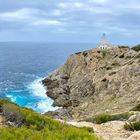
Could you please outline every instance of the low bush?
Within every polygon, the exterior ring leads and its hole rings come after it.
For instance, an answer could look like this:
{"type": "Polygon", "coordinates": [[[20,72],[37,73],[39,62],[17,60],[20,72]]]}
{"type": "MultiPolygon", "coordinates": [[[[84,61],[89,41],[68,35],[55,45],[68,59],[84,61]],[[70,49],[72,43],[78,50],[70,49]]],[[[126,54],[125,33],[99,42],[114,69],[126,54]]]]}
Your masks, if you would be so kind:
{"type": "Polygon", "coordinates": [[[125,112],[127,113],[115,114],[114,115],[104,114],[98,115],[91,118],[86,119],[85,121],[91,122],[99,124],[104,123],[109,121],[120,120],[126,120],[133,114],[131,113],[125,112]]]}
{"type": "Polygon", "coordinates": [[[137,45],[131,48],[132,49],[136,51],[140,51],[140,44],[138,45],[137,45]]]}
{"type": "Polygon", "coordinates": [[[81,54],[83,52],[76,52],[78,53],[74,53],[77,55],[81,54]]]}
{"type": "Polygon", "coordinates": [[[124,127],[126,130],[135,131],[135,130],[138,131],[140,130],[140,122],[132,122],[130,123],[125,123],[124,127]]]}
{"type": "Polygon", "coordinates": [[[0,103],[0,108],[1,112],[5,117],[7,122],[8,120],[14,123],[16,127],[4,128],[0,128],[0,140],[96,140],[98,139],[94,136],[93,129],[91,128],[85,128],[87,127],[82,128],[78,128],[68,125],[64,123],[60,123],[59,121],[53,120],[53,119],[37,113],[32,110],[24,108],[22,108],[13,103],[10,102],[6,100],[1,100],[0,103]],[[21,125],[18,124],[22,123],[21,124],[21,125]],[[11,118],[9,117],[12,116],[11,118]]]}

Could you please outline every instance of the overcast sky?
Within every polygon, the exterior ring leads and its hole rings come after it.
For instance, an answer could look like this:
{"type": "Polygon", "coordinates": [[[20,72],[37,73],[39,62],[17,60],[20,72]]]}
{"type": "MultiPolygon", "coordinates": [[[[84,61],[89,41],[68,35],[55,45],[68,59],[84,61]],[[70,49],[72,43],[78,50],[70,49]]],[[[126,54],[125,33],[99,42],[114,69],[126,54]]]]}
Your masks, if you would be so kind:
{"type": "Polygon", "coordinates": [[[140,0],[0,0],[0,41],[31,41],[66,42],[91,42],[95,43],[99,41],[102,33],[106,33],[109,41],[115,44],[136,44],[140,43],[140,0]]]}

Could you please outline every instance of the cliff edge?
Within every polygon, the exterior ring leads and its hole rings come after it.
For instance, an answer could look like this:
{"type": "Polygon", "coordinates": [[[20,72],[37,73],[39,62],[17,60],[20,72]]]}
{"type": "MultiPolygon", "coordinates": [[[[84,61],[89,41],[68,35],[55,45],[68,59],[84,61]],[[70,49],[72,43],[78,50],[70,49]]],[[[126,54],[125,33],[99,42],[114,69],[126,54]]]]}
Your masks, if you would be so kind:
{"type": "Polygon", "coordinates": [[[47,87],[47,95],[54,100],[53,106],[63,107],[53,112],[48,112],[47,114],[52,116],[55,118],[66,118],[79,119],[91,117],[98,114],[107,113],[118,113],[128,111],[140,103],[140,52],[135,51],[130,48],[119,47],[115,47],[107,50],[94,49],[87,51],[81,52],[71,55],[68,59],[65,64],[55,71],[49,76],[43,80],[43,84],[47,87]]]}

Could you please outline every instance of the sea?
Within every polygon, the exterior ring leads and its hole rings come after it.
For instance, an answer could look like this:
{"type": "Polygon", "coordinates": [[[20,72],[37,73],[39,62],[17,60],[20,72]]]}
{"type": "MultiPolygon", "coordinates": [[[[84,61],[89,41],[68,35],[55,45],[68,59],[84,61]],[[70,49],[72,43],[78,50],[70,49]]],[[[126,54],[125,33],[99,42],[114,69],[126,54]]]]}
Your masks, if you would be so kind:
{"type": "Polygon", "coordinates": [[[41,80],[49,75],[56,69],[63,65],[66,60],[67,60],[68,56],[76,52],[87,50],[88,50],[95,47],[95,43],[57,43],[35,42],[1,42],[0,45],[0,99],[5,98],[6,98],[11,101],[16,103],[20,106],[29,108],[34,110],[40,113],[44,113],[44,112],[56,110],[58,108],[52,106],[53,100],[49,98],[46,94],[46,90],[44,86],[42,85],[41,80]]]}

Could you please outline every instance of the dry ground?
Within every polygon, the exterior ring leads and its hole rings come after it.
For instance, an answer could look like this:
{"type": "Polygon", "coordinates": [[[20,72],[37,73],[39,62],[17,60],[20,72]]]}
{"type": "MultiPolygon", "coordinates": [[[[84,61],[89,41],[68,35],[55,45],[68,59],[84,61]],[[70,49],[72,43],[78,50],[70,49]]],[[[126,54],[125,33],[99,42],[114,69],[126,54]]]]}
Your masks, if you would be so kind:
{"type": "Polygon", "coordinates": [[[89,127],[93,127],[95,134],[96,135],[104,140],[140,140],[140,131],[136,131],[134,132],[125,130],[123,127],[125,123],[126,122],[120,121],[111,121],[106,123],[100,124],[95,124],[87,122],[83,122],[69,121],[70,122],[65,122],[67,123],[77,127],[85,127],[83,126],[89,127]]]}

